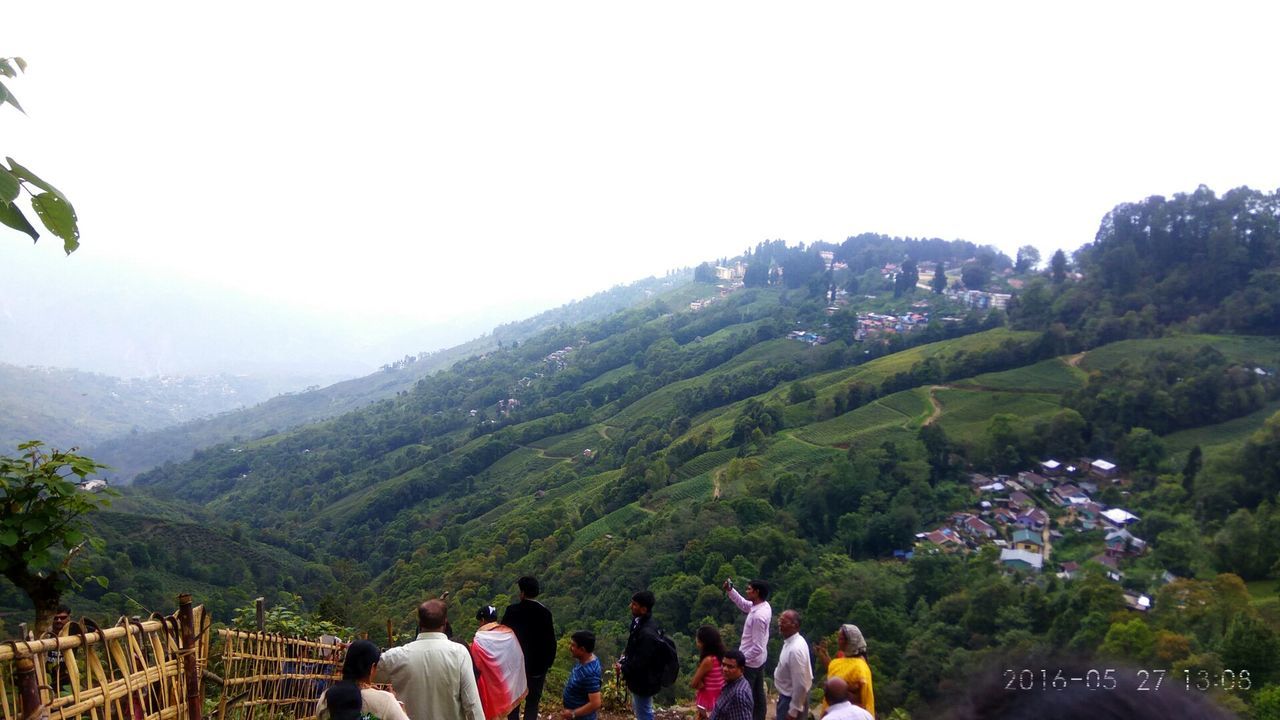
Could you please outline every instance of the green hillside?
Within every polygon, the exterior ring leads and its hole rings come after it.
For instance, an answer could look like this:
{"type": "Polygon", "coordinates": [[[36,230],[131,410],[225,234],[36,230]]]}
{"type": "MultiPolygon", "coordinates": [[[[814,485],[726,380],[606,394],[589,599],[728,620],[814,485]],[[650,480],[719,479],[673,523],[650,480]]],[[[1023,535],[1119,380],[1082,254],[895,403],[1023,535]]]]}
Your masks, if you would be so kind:
{"type": "MultiPolygon", "coordinates": [[[[615,658],[631,592],[648,587],[658,595],[657,618],[683,644],[703,622],[719,626],[732,645],[742,618],[717,589],[724,578],[770,578],[774,609],[798,608],[814,640],[853,620],[869,638],[879,708],[932,716],[930,706],[970,667],[1017,652],[1068,649],[1086,656],[1138,663],[1164,652],[1169,666],[1196,670],[1244,661],[1243,637],[1280,641],[1280,631],[1249,602],[1247,582],[1271,579],[1280,560],[1280,519],[1280,425],[1275,332],[1267,327],[1256,274],[1245,273],[1174,311],[1147,310],[1144,293],[1172,293],[1167,285],[1115,284],[1123,264],[1106,253],[1137,241],[1106,234],[1081,255],[1082,278],[1015,270],[994,248],[859,235],[842,245],[762,243],[747,256],[743,286],[716,288],[704,266],[683,297],[716,299],[705,307],[655,301],[575,324],[562,323],[420,378],[399,393],[318,423],[201,449],[191,459],[142,473],[125,497],[139,508],[194,504],[219,532],[288,552],[302,564],[279,569],[278,589],[320,581],[314,566],[330,568],[343,602],[324,611],[330,618],[376,634],[390,617],[404,634],[406,614],[423,598],[450,592],[455,630],[464,639],[474,627],[470,608],[511,598],[515,577],[536,573],[561,631],[591,626],[602,638],[602,660],[615,658]],[[1038,576],[1000,566],[994,543],[942,550],[917,536],[1004,498],[974,495],[969,473],[1015,476],[1052,457],[1083,465],[1094,458],[1114,458],[1120,481],[1099,480],[1092,499],[1141,517],[1131,529],[1146,551],[1124,557],[1120,581],[1089,560],[1103,553],[1106,534],[1031,490],[1049,518],[1055,550],[1038,576]],[[1003,310],[975,309],[915,287],[912,265],[926,262],[1024,287],[1003,310]],[[1202,334],[1201,323],[1226,323],[1213,302],[1247,302],[1248,325],[1215,327],[1254,334],[1202,334]],[[912,311],[931,316],[890,332],[867,323],[867,314],[912,311]],[[1089,565],[1072,581],[1054,576],[1063,558],[1089,565]],[[1155,598],[1149,615],[1127,610],[1125,593],[1155,598]],[[1094,316],[1072,317],[1078,307],[1095,307],[1094,316]]],[[[1259,671],[1260,684],[1280,680],[1279,657],[1259,671]]]]}

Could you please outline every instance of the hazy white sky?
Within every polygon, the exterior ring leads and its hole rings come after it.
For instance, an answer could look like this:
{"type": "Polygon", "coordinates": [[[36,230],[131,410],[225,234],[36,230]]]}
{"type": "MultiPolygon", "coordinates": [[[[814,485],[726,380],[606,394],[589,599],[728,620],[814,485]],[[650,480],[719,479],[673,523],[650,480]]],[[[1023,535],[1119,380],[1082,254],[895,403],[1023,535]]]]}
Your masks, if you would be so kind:
{"type": "MultiPolygon", "coordinates": [[[[534,3],[231,2],[25,2],[6,6],[0,28],[0,56],[22,55],[31,67],[12,86],[30,115],[0,111],[0,149],[55,183],[73,200],[82,222],[83,248],[67,260],[51,235],[35,246],[0,227],[0,312],[71,328],[91,286],[105,309],[114,287],[135,297],[138,321],[163,335],[168,320],[145,310],[188,292],[206,308],[181,315],[189,333],[219,307],[293,318],[362,342],[440,324],[484,328],[630,280],[729,254],[766,239],[839,241],[860,232],[967,239],[1012,251],[1022,243],[1069,250],[1091,240],[1101,215],[1117,203],[1209,185],[1220,193],[1240,185],[1280,188],[1280,106],[1274,80],[1279,3],[752,3],[748,2],[534,3]],[[18,274],[50,290],[38,299],[16,296],[18,274]]],[[[0,333],[0,360],[39,361],[27,337],[0,333]]],[[[111,332],[112,312],[103,312],[96,331],[111,332]]]]}

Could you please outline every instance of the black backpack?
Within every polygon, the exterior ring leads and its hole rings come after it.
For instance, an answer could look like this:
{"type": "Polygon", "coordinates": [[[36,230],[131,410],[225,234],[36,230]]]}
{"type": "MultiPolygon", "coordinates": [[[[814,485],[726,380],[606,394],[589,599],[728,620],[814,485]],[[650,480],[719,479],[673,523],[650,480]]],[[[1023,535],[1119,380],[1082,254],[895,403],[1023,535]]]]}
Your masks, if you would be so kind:
{"type": "Polygon", "coordinates": [[[662,631],[659,630],[657,636],[662,649],[660,682],[662,687],[671,687],[675,682],[680,670],[676,643],[662,631]]]}

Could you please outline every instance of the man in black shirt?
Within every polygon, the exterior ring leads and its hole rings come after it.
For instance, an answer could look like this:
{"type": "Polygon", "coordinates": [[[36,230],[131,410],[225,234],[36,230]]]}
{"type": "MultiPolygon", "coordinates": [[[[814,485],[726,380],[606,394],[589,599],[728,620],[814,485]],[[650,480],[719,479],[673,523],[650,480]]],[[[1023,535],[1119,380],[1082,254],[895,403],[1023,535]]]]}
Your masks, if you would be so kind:
{"type": "MultiPolygon", "coordinates": [[[[518,579],[520,601],[507,607],[500,622],[514,630],[524,654],[528,692],[524,702],[526,720],[537,720],[539,705],[547,673],[554,660],[556,651],[556,638],[551,611],[534,599],[541,593],[539,584],[535,577],[525,576],[518,579]]],[[[517,705],[508,716],[508,720],[519,720],[521,706],[517,705]]]]}

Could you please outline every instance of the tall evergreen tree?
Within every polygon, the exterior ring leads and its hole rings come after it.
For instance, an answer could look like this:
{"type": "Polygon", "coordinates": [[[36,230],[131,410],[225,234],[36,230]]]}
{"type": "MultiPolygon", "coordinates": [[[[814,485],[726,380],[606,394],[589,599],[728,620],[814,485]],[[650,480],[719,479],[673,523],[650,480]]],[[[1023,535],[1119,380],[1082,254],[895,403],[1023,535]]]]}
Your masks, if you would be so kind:
{"type": "Polygon", "coordinates": [[[948,282],[944,268],[944,263],[940,262],[936,264],[934,275],[931,282],[931,288],[935,294],[942,294],[946,289],[948,282]]]}
{"type": "Polygon", "coordinates": [[[1059,248],[1051,258],[1050,264],[1051,276],[1054,283],[1061,283],[1066,279],[1067,263],[1065,253],[1059,248]]]}

